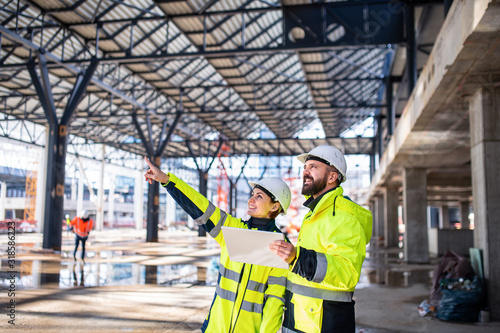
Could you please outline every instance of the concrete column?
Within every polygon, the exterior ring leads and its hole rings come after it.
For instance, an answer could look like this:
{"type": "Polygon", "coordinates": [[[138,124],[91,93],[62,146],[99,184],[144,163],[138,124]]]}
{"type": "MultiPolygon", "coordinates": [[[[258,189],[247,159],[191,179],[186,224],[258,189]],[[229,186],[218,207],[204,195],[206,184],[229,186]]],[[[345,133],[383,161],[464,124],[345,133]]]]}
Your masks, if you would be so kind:
{"type": "Polygon", "coordinates": [[[469,214],[470,203],[467,201],[464,201],[460,202],[460,210],[461,228],[464,229],[470,229],[470,225],[469,214]]]}
{"type": "Polygon", "coordinates": [[[96,220],[96,225],[95,230],[99,231],[103,230],[104,212],[104,188],[105,166],[105,145],[102,145],[102,157],[100,173],[99,184],[96,205],[97,209],[96,220]]]}
{"type": "Polygon", "coordinates": [[[0,182],[0,187],[1,185],[0,192],[0,221],[4,221],[5,219],[6,199],[7,182],[0,182]]]}
{"type": "Polygon", "coordinates": [[[385,222],[384,224],[385,214],[384,199],[382,195],[378,195],[374,197],[374,204],[375,212],[374,216],[373,235],[376,241],[377,247],[384,243],[382,241],[384,237],[384,230],[385,222]]]}
{"type": "Polygon", "coordinates": [[[398,211],[399,199],[399,187],[396,185],[390,185],[385,188],[384,197],[384,210],[385,214],[384,219],[385,223],[384,230],[384,247],[398,247],[399,239],[398,211]]]}
{"type": "Polygon", "coordinates": [[[166,226],[168,227],[173,223],[176,221],[176,216],[175,212],[176,208],[176,203],[174,199],[169,195],[167,193],[166,202],[166,226]]]}
{"type": "Polygon", "coordinates": [[[84,180],[80,175],[80,178],[78,180],[77,199],[76,214],[78,216],[83,209],[84,191],[84,180]]]}
{"type": "Polygon", "coordinates": [[[500,203],[500,188],[497,183],[500,178],[500,123],[500,89],[497,85],[496,89],[483,87],[476,90],[470,100],[469,108],[471,139],[471,164],[473,195],[474,219],[475,224],[474,235],[474,246],[483,250],[484,269],[486,281],[489,306],[491,313],[491,320],[496,321],[500,320],[500,293],[496,292],[500,289],[500,257],[498,253],[498,246],[500,242],[500,203]]]}
{"type": "Polygon", "coordinates": [[[427,221],[427,194],[426,190],[427,184],[426,173],[426,169],[416,168],[405,168],[403,172],[403,213],[405,226],[404,245],[405,260],[409,263],[429,263],[427,221]]]}
{"type": "Polygon", "coordinates": [[[110,178],[110,185],[108,197],[108,223],[110,228],[112,228],[114,224],[114,204],[115,184],[115,180],[116,178],[114,174],[111,174],[109,178],[110,178]]]}
{"type": "Polygon", "coordinates": [[[38,165],[37,182],[36,204],[35,213],[35,219],[37,222],[37,232],[43,232],[43,225],[45,210],[45,197],[46,193],[45,189],[46,179],[46,150],[42,148],[37,150],[38,165]]]}
{"type": "Polygon", "coordinates": [[[448,206],[444,206],[444,205],[440,207],[439,212],[439,229],[450,229],[450,221],[449,210],[448,206]]]}
{"type": "Polygon", "coordinates": [[[438,241],[439,219],[439,215],[435,207],[427,206],[427,221],[428,235],[429,253],[433,255],[438,255],[439,250],[438,247],[438,241]]]}
{"type": "Polygon", "coordinates": [[[74,173],[73,171],[73,174],[71,186],[71,200],[76,200],[77,196],[77,184],[76,173],[77,175],[76,168],[74,173]]]}
{"type": "Polygon", "coordinates": [[[374,238],[375,240],[376,226],[376,210],[374,202],[375,197],[372,197],[371,200],[368,201],[368,208],[372,214],[372,233],[371,237],[370,244],[371,247],[375,247],[375,243],[374,238]]]}
{"type": "MultiPolygon", "coordinates": [[[[134,188],[134,217],[136,228],[136,230],[140,230],[144,228],[143,223],[143,218],[144,190],[143,185],[145,182],[142,170],[137,170],[135,179],[134,188]]],[[[141,160],[142,162],[142,157],[141,160]]]]}

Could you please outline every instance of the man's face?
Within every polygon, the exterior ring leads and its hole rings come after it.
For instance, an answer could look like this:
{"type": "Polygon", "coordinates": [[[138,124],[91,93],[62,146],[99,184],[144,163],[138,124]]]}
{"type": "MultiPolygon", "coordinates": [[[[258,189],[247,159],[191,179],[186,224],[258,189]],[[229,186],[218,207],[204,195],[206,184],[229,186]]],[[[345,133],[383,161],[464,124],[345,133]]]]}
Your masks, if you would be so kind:
{"type": "Polygon", "coordinates": [[[305,163],[304,167],[303,176],[303,183],[302,194],[307,195],[314,196],[324,190],[328,183],[328,177],[331,171],[331,167],[319,161],[315,160],[310,160],[305,163]]]}

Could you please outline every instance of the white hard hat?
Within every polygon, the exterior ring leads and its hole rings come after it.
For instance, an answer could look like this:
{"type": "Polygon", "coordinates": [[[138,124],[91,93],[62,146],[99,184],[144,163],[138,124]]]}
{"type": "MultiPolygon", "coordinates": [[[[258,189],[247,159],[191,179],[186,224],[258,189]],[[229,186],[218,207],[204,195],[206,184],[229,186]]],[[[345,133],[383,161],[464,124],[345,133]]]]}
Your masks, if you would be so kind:
{"type": "Polygon", "coordinates": [[[296,157],[300,162],[305,163],[311,157],[315,157],[319,158],[324,161],[328,164],[336,168],[340,172],[341,176],[341,183],[345,182],[346,176],[347,167],[344,155],[340,150],[335,147],[327,145],[320,145],[311,150],[309,153],[302,154],[296,157]]]}
{"type": "Polygon", "coordinates": [[[291,194],[290,190],[288,186],[282,179],[274,177],[268,178],[263,178],[255,182],[248,181],[253,190],[257,185],[263,188],[272,194],[280,204],[282,209],[281,215],[285,215],[290,204],[291,200],[291,194]]]}
{"type": "Polygon", "coordinates": [[[89,212],[86,210],[82,210],[81,212],[81,216],[79,216],[83,219],[88,219],[89,217],[89,212]]]}

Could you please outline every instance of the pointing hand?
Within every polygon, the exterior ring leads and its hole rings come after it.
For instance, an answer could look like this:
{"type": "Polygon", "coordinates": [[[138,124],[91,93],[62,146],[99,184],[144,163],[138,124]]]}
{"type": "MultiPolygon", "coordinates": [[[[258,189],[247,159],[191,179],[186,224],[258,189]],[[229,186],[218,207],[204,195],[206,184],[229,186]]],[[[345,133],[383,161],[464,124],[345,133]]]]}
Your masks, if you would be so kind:
{"type": "Polygon", "coordinates": [[[146,157],[144,157],[145,162],[148,164],[149,168],[144,174],[146,182],[150,183],[148,184],[153,184],[153,180],[157,181],[161,183],[167,183],[169,179],[169,176],[163,172],[158,168],[146,157]]]}

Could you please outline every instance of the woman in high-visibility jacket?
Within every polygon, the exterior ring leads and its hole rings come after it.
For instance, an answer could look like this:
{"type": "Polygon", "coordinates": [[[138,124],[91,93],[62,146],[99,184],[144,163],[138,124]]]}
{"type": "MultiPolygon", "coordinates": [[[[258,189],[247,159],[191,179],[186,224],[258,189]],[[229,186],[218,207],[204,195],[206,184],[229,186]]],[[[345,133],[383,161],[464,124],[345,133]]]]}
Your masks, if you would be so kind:
{"type": "Polygon", "coordinates": [[[249,182],[253,189],[248,204],[248,214],[252,217],[247,221],[233,217],[216,207],[206,198],[173,174],[166,174],[145,158],[149,168],[145,174],[146,181],[152,184],[153,180],[160,182],[179,205],[202,227],[218,242],[221,248],[218,282],[211,308],[201,328],[202,332],[240,333],[253,332],[269,333],[278,331],[282,322],[286,278],[287,270],[257,265],[241,263],[230,260],[221,228],[225,226],[248,229],[255,229],[273,232],[280,232],[275,223],[275,217],[279,214],[286,214],[291,198],[291,194],[287,185],[280,178],[264,178],[255,183],[249,182]]]}

